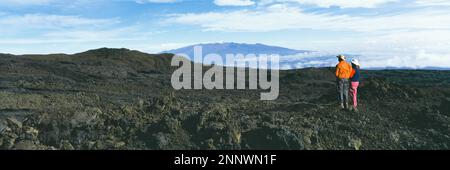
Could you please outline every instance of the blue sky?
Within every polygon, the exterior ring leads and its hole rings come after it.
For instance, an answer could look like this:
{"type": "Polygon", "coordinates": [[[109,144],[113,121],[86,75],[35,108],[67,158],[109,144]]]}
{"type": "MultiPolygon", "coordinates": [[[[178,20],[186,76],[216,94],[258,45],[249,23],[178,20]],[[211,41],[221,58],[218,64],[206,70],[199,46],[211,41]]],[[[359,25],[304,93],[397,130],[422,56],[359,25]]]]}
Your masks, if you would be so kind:
{"type": "Polygon", "coordinates": [[[298,49],[313,50],[330,53],[350,53],[361,54],[367,65],[374,66],[382,65],[420,67],[429,66],[450,67],[450,1],[446,0],[0,0],[0,53],[26,54],[67,53],[75,53],[100,47],[127,48],[153,53],[198,43],[221,42],[261,43],[298,49]]]}

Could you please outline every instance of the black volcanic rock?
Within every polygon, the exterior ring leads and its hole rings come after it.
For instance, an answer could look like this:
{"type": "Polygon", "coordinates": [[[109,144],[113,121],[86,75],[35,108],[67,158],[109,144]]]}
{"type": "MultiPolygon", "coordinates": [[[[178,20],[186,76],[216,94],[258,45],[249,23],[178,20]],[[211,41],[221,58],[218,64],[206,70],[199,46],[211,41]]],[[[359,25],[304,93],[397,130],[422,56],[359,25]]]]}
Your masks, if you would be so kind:
{"type": "Polygon", "coordinates": [[[278,99],[273,101],[259,101],[261,90],[174,90],[171,86],[170,80],[172,72],[175,68],[170,67],[172,54],[153,55],[125,49],[111,49],[103,48],[71,55],[62,54],[42,55],[1,55],[0,60],[0,149],[40,149],[51,150],[56,149],[73,150],[87,149],[92,150],[113,149],[395,149],[449,149],[450,133],[449,100],[450,84],[447,80],[450,75],[449,71],[416,71],[408,70],[362,71],[358,113],[338,109],[333,68],[312,68],[280,72],[280,94],[278,99]]]}

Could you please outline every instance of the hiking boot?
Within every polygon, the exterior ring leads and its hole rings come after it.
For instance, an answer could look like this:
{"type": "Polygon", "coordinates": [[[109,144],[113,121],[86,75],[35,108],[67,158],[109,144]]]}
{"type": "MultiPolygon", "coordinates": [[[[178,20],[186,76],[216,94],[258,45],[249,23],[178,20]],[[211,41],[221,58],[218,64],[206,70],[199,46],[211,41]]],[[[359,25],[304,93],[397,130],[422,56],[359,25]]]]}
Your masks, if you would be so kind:
{"type": "Polygon", "coordinates": [[[341,103],[340,107],[341,109],[345,109],[344,103],[341,103]]]}
{"type": "Polygon", "coordinates": [[[359,109],[358,111],[357,107],[353,107],[353,111],[355,112],[359,112],[359,109]]]}

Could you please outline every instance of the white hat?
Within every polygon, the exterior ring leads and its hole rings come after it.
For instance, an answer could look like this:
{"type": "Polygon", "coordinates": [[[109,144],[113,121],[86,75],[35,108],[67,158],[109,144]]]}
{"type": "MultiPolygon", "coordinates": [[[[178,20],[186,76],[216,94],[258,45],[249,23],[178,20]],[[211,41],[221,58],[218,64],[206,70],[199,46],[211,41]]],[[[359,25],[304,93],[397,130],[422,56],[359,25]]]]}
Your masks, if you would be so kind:
{"type": "Polygon", "coordinates": [[[358,60],[356,59],[352,59],[351,63],[352,63],[359,66],[360,64],[358,60]]]}
{"type": "Polygon", "coordinates": [[[335,56],[338,58],[344,60],[346,60],[346,57],[343,55],[337,55],[339,56],[335,56]]]}

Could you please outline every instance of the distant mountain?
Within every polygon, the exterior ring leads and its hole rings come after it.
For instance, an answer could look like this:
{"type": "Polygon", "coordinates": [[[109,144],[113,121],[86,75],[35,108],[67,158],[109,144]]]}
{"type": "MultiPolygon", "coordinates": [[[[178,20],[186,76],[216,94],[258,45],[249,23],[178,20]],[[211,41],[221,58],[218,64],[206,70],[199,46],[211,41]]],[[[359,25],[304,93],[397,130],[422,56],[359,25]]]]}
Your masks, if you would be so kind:
{"type": "MultiPolygon", "coordinates": [[[[273,46],[261,44],[227,43],[212,43],[208,44],[198,44],[176,49],[162,52],[165,53],[182,54],[186,54],[192,61],[194,56],[194,46],[202,46],[203,56],[214,53],[224,57],[228,54],[257,54],[255,55],[264,54],[276,54],[280,56],[279,67],[282,69],[291,69],[311,67],[328,67],[336,65],[336,54],[325,53],[307,50],[299,50],[276,46],[273,46]]],[[[200,61],[193,61],[196,62],[202,62],[200,61]]]]}
{"type": "Polygon", "coordinates": [[[163,53],[186,54],[192,59],[194,55],[194,46],[201,46],[202,48],[203,55],[212,54],[212,53],[222,55],[220,56],[224,57],[228,54],[241,54],[245,55],[250,54],[257,54],[255,55],[264,54],[269,54],[267,55],[276,54],[282,56],[299,54],[300,53],[308,53],[313,51],[303,50],[298,50],[292,49],[276,46],[272,46],[260,44],[230,43],[211,43],[207,44],[198,44],[162,52],[163,53]]]}

